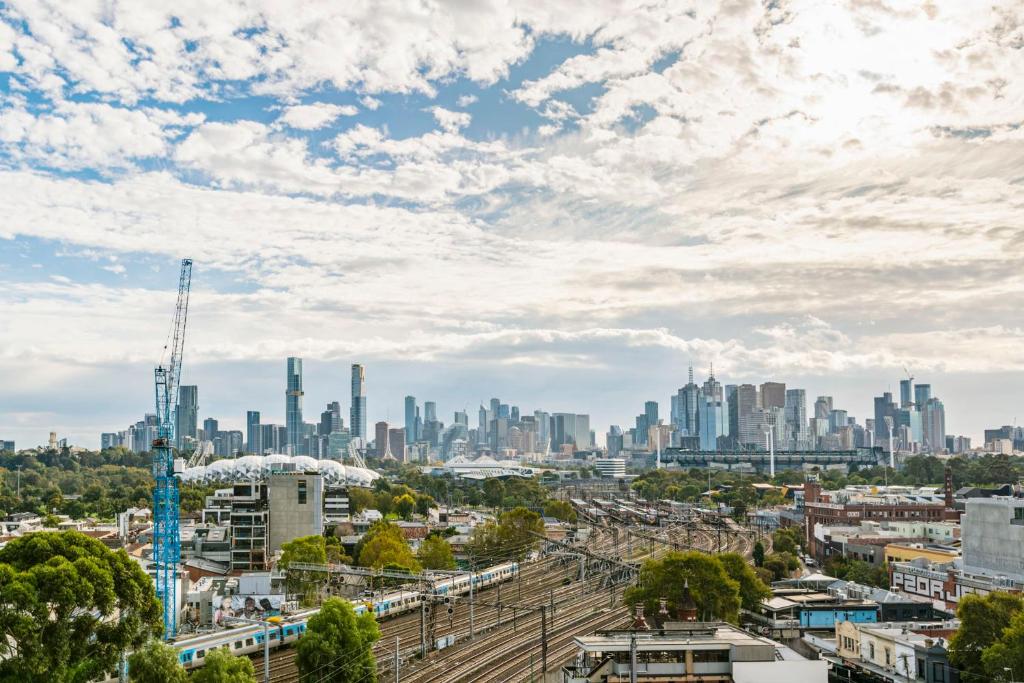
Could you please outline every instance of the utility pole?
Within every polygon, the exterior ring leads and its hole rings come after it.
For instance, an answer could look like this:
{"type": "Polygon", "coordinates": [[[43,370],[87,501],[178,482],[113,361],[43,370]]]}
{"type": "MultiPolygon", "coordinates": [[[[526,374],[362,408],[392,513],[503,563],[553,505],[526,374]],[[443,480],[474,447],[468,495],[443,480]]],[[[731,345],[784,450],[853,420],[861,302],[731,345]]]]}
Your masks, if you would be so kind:
{"type": "Polygon", "coordinates": [[[542,621],[541,619],[542,635],[542,677],[547,673],[547,653],[548,649],[547,636],[547,607],[543,605],[540,606],[542,621]]]}
{"type": "Polygon", "coordinates": [[[421,659],[426,657],[426,610],[427,606],[426,599],[421,602],[420,619],[420,653],[421,659]]]}
{"type": "Polygon", "coordinates": [[[474,639],[474,594],[473,585],[475,576],[472,571],[472,563],[471,565],[469,601],[469,620],[470,640],[474,639]]]}
{"type": "Polygon", "coordinates": [[[632,632],[630,636],[630,683],[637,683],[637,645],[635,632],[632,632]]]}

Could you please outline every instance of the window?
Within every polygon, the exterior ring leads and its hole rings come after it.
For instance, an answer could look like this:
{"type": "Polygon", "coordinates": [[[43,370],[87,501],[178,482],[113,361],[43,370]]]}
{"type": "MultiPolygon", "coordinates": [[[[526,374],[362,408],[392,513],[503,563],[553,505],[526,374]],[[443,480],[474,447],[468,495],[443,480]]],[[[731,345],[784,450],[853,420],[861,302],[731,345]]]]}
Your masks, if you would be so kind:
{"type": "Polygon", "coordinates": [[[235,641],[234,646],[235,649],[241,649],[243,645],[243,641],[239,640],[240,641],[235,641]]]}
{"type": "Polygon", "coordinates": [[[298,481],[298,504],[303,505],[307,504],[307,485],[305,480],[298,481]]]}
{"type": "Polygon", "coordinates": [[[1020,521],[1024,521],[1024,507],[1015,507],[1014,510],[1014,520],[1020,521]]]}

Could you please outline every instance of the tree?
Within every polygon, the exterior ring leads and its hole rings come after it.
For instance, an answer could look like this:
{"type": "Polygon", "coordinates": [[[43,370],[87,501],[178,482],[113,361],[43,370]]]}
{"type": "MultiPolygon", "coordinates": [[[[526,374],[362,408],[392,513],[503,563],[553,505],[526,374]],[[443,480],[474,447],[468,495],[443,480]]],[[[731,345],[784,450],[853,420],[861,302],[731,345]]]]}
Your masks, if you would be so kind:
{"type": "Polygon", "coordinates": [[[411,495],[407,493],[393,499],[392,508],[395,513],[405,520],[410,520],[416,508],[416,501],[411,495]]]}
{"type": "Polygon", "coordinates": [[[789,528],[780,528],[773,533],[772,540],[773,549],[777,552],[786,552],[794,554],[798,554],[798,546],[801,540],[799,534],[799,530],[794,526],[789,528]]]}
{"type": "Polygon", "coordinates": [[[133,683],[185,683],[188,677],[178,658],[177,649],[156,639],[152,639],[142,648],[133,653],[129,658],[129,680],[133,683]]]}
{"type": "Polygon", "coordinates": [[[419,553],[419,561],[426,569],[448,570],[452,570],[456,568],[456,564],[450,544],[440,536],[434,535],[425,539],[420,546],[419,553]]]}
{"type": "Polygon", "coordinates": [[[791,553],[785,552],[783,553],[771,553],[767,555],[764,561],[763,567],[772,573],[773,580],[782,580],[790,577],[793,571],[799,568],[799,562],[791,553]]]}
{"type": "Polygon", "coordinates": [[[494,507],[500,506],[504,498],[505,492],[505,487],[501,480],[497,478],[489,478],[484,481],[483,485],[484,499],[487,505],[494,507]]]}
{"type": "Polygon", "coordinates": [[[206,655],[203,666],[191,676],[191,683],[255,683],[256,679],[252,660],[247,657],[235,657],[228,651],[224,649],[216,649],[211,651],[206,655]]]}
{"type": "Polygon", "coordinates": [[[114,670],[125,651],[140,648],[151,636],[162,631],[162,613],[151,578],[123,551],[113,552],[100,542],[76,531],[38,532],[15,539],[0,550],[0,625],[5,637],[0,640],[0,679],[30,683],[38,681],[87,681],[97,679],[114,670]]]}
{"type": "Polygon", "coordinates": [[[349,489],[349,503],[352,514],[358,513],[366,509],[372,509],[376,504],[376,497],[370,490],[362,487],[354,486],[349,489]]]}
{"type": "Polygon", "coordinates": [[[294,569],[289,568],[292,563],[327,564],[326,540],[323,536],[315,535],[296,538],[281,545],[282,555],[278,565],[287,571],[287,584],[289,592],[300,593],[303,597],[303,604],[314,604],[317,589],[324,577],[323,572],[294,569]]]}
{"type": "MultiPolygon", "coordinates": [[[[983,660],[985,651],[999,641],[1005,628],[1024,610],[1024,598],[1004,592],[995,592],[984,596],[969,594],[963,596],[957,610],[957,616],[961,622],[961,626],[950,640],[949,654],[951,663],[961,671],[978,676],[986,676],[987,670],[983,660]]],[[[997,655],[989,655],[991,663],[998,657],[1007,657],[1009,653],[1002,649],[997,655]]]]}
{"type": "Polygon", "coordinates": [[[488,522],[475,528],[469,544],[470,553],[478,564],[491,564],[512,559],[521,561],[538,542],[537,535],[542,535],[544,530],[543,520],[537,513],[522,507],[517,507],[500,515],[497,523],[488,522]]]}
{"type": "Polygon", "coordinates": [[[306,633],[296,644],[296,665],[299,671],[301,683],[312,683],[325,680],[337,683],[352,683],[376,680],[375,659],[372,650],[373,645],[380,637],[380,631],[372,615],[367,613],[357,616],[348,600],[333,598],[326,600],[319,612],[308,620],[306,633]]]}
{"type": "Polygon", "coordinates": [[[740,604],[739,584],[730,577],[717,557],[694,551],[682,552],[670,552],[661,559],[646,561],[641,569],[638,584],[627,589],[624,600],[630,604],[643,603],[648,615],[657,614],[660,599],[665,598],[670,613],[677,613],[682,604],[684,593],[684,586],[688,584],[691,596],[697,606],[698,618],[704,621],[721,620],[737,623],[740,604]]]}
{"type": "Polygon", "coordinates": [[[332,534],[325,537],[325,548],[328,562],[336,564],[351,564],[352,558],[347,555],[339,538],[332,534]]]}
{"type": "Polygon", "coordinates": [[[743,557],[735,553],[724,553],[716,556],[729,576],[738,584],[741,603],[742,608],[755,613],[760,610],[761,602],[771,596],[771,590],[758,576],[743,557]]]}
{"type": "Polygon", "coordinates": [[[753,560],[756,567],[762,567],[765,559],[765,549],[763,544],[760,540],[755,543],[752,553],[753,560]]]}
{"type": "Polygon", "coordinates": [[[1024,612],[1018,611],[1011,619],[1008,626],[1003,630],[998,640],[981,653],[981,662],[987,675],[996,680],[1003,678],[1007,669],[1014,672],[1024,670],[1024,612]]]}
{"type": "Polygon", "coordinates": [[[389,565],[401,567],[410,572],[419,572],[421,568],[419,563],[413,554],[400,528],[386,521],[381,521],[374,524],[357,545],[357,560],[360,565],[379,569],[389,565]]]}
{"type": "Polygon", "coordinates": [[[574,523],[577,519],[577,513],[569,502],[561,500],[552,499],[546,502],[544,508],[544,515],[548,517],[553,517],[566,522],[574,523]]]}

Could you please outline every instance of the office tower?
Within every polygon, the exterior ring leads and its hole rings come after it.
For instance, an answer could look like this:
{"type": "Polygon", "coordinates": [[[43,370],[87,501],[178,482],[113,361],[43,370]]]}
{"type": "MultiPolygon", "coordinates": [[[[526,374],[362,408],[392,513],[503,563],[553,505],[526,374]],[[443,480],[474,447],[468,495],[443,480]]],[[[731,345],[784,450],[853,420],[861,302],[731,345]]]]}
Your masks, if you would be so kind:
{"type": "Polygon", "coordinates": [[[247,411],[246,416],[246,449],[248,453],[259,455],[263,453],[262,440],[262,430],[260,422],[260,411],[247,411]]]}
{"type": "Polygon", "coordinates": [[[805,450],[809,447],[807,441],[806,393],[804,389],[788,389],[785,396],[784,417],[786,427],[784,439],[787,448],[794,450],[805,450]]]}
{"type": "Polygon", "coordinates": [[[388,435],[388,431],[389,427],[387,421],[380,421],[375,424],[375,452],[378,458],[384,459],[390,453],[388,435]]]}
{"type": "Polygon", "coordinates": [[[827,420],[833,408],[833,400],[831,396],[818,396],[814,406],[814,418],[821,419],[827,420]]]}
{"type": "Polygon", "coordinates": [[[390,453],[394,457],[400,462],[406,462],[406,437],[404,428],[389,428],[387,434],[390,453]]]}
{"type": "Polygon", "coordinates": [[[425,401],[424,406],[424,422],[426,423],[434,421],[437,421],[436,406],[436,402],[430,401],[425,401]]]}
{"type": "Polygon", "coordinates": [[[327,404],[325,411],[321,413],[320,422],[317,428],[317,433],[321,436],[327,436],[332,433],[339,430],[343,427],[343,421],[341,417],[341,410],[340,403],[335,401],[327,404]]]}
{"type": "Polygon", "coordinates": [[[904,409],[909,409],[912,404],[911,394],[912,390],[912,379],[908,378],[899,382],[900,398],[900,407],[904,409]]]}
{"type": "Polygon", "coordinates": [[[415,443],[417,434],[416,425],[417,408],[415,396],[407,395],[404,400],[404,419],[406,444],[415,443]]]}
{"type": "Polygon", "coordinates": [[[645,445],[647,441],[650,424],[646,414],[641,414],[636,416],[635,421],[634,438],[633,440],[635,445],[645,445]]]}
{"type": "Polygon", "coordinates": [[[754,411],[758,409],[758,391],[756,386],[751,384],[740,384],[736,390],[736,412],[738,436],[738,442],[741,447],[760,444],[763,440],[763,434],[759,434],[761,427],[754,418],[754,411]]]}
{"type": "MultiPolygon", "coordinates": [[[[101,450],[104,450],[118,446],[116,433],[101,433],[101,450]]],[[[1,446],[0,450],[4,450],[1,446]]]]}
{"type": "Polygon", "coordinates": [[[219,421],[213,418],[206,418],[203,423],[204,440],[211,441],[218,436],[219,431],[219,421]]]}
{"type": "Polygon", "coordinates": [[[699,404],[700,387],[694,382],[692,363],[689,368],[688,383],[677,392],[678,414],[678,419],[675,425],[679,431],[688,435],[696,435],[697,415],[699,404]]]}
{"type": "Polygon", "coordinates": [[[888,445],[888,439],[889,435],[887,426],[885,421],[885,417],[893,418],[894,428],[894,434],[897,423],[898,413],[907,411],[901,411],[892,400],[893,398],[891,392],[885,392],[882,396],[874,398],[875,443],[888,445]]]}
{"type": "Polygon", "coordinates": [[[719,449],[718,440],[727,434],[728,427],[727,410],[721,400],[707,400],[700,408],[698,421],[699,429],[700,449],[704,451],[714,451],[719,449]]]}
{"type": "Polygon", "coordinates": [[[454,411],[454,424],[463,425],[468,431],[468,414],[464,411],[454,411]]]}
{"type": "Polygon", "coordinates": [[[833,409],[829,415],[829,429],[830,433],[835,433],[841,428],[848,425],[848,415],[846,410],[838,409],[833,409]]]}
{"type": "Polygon", "coordinates": [[[589,415],[585,414],[576,414],[576,439],[577,449],[589,449],[594,447],[593,433],[590,428],[589,415]]]}
{"type": "Polygon", "coordinates": [[[777,408],[785,408],[786,388],[785,383],[773,382],[766,382],[761,384],[760,388],[761,400],[761,407],[766,409],[777,408]]]}
{"type": "MultiPolygon", "coordinates": [[[[178,404],[175,415],[175,435],[176,445],[179,450],[191,449],[198,438],[198,387],[194,385],[181,385],[178,391],[178,404]]],[[[148,446],[143,450],[150,450],[148,446]]]]}
{"type": "Polygon", "coordinates": [[[511,406],[511,411],[510,418],[511,422],[516,423],[520,421],[520,410],[518,406],[511,406]]]}
{"type": "Polygon", "coordinates": [[[490,428],[490,424],[494,416],[491,410],[485,407],[481,404],[479,411],[478,418],[477,441],[478,445],[487,443],[490,428]]]}
{"type": "Polygon", "coordinates": [[[616,425],[611,425],[606,435],[606,448],[609,457],[616,457],[622,451],[623,445],[623,433],[621,428],[616,425]]]}
{"type": "Polygon", "coordinates": [[[500,416],[500,409],[501,403],[500,399],[496,398],[491,398],[489,408],[491,415],[491,419],[494,419],[500,416]]]}
{"type": "MultiPolygon", "coordinates": [[[[552,445],[554,450],[559,451],[566,445],[573,445],[579,448],[583,448],[588,447],[580,445],[580,436],[577,431],[577,415],[568,413],[553,413],[551,417],[552,427],[552,445]]],[[[587,422],[588,435],[583,441],[584,443],[589,440],[589,418],[587,422]]]]}
{"type": "Polygon", "coordinates": [[[705,401],[715,401],[720,402],[724,401],[723,389],[721,383],[716,380],[714,374],[712,365],[709,372],[709,377],[703,385],[701,390],[705,401]]]}
{"type": "Polygon", "coordinates": [[[930,384],[917,384],[914,388],[915,405],[918,410],[922,410],[922,408],[928,401],[931,397],[931,389],[930,384]]]}
{"type": "Polygon", "coordinates": [[[537,424],[537,440],[539,452],[546,453],[550,451],[551,445],[551,421],[550,416],[547,412],[539,410],[534,410],[534,418],[537,424]]]}
{"type": "Polygon", "coordinates": [[[302,453],[303,440],[304,436],[303,431],[302,400],[303,395],[302,372],[302,358],[290,357],[287,359],[286,396],[286,428],[287,440],[285,446],[287,452],[294,455],[302,453]]]}
{"type": "Polygon", "coordinates": [[[929,397],[921,408],[922,416],[923,446],[927,452],[938,453],[946,446],[946,435],[944,406],[940,399],[933,397],[929,397]]]}
{"type": "Polygon", "coordinates": [[[366,417],[367,402],[365,386],[365,370],[361,364],[352,364],[351,369],[351,397],[350,420],[350,431],[353,438],[358,438],[366,442],[366,417]]]}

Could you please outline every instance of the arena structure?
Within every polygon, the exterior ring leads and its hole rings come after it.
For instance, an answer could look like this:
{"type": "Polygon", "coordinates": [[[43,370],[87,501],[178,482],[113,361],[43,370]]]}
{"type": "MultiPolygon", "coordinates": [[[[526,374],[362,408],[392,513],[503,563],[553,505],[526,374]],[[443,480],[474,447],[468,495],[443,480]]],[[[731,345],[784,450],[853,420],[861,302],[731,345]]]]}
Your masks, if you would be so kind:
{"type": "Polygon", "coordinates": [[[208,465],[186,468],[181,474],[181,482],[186,483],[213,484],[227,484],[250,481],[263,481],[271,471],[317,471],[323,476],[325,485],[332,486],[344,485],[349,486],[371,487],[374,481],[380,477],[379,473],[369,469],[345,464],[335,460],[319,460],[306,456],[292,456],[276,454],[262,456],[248,455],[233,459],[216,460],[208,465]]]}

